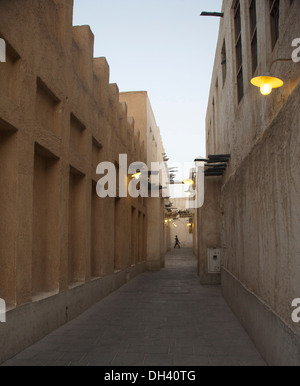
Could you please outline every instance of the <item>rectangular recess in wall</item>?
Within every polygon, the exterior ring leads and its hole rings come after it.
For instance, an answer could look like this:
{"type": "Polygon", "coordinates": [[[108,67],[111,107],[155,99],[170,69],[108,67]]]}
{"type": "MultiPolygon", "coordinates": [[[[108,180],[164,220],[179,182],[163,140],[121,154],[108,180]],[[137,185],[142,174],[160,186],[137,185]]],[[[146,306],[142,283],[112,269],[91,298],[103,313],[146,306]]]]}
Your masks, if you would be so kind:
{"type": "Polygon", "coordinates": [[[119,181],[120,175],[120,167],[118,162],[116,161],[115,160],[116,176],[116,197],[119,198],[120,196],[120,185],[119,181]]]}
{"type": "Polygon", "coordinates": [[[249,14],[250,20],[250,32],[251,52],[252,72],[252,74],[254,74],[257,68],[258,64],[258,49],[257,28],[257,11],[256,0],[250,0],[249,14]]]}
{"type": "Polygon", "coordinates": [[[235,42],[236,62],[236,66],[237,86],[238,102],[239,104],[244,95],[243,74],[243,58],[242,35],[242,28],[241,9],[240,0],[236,0],[234,6],[234,15],[235,37],[235,42]]]}
{"type": "Polygon", "coordinates": [[[101,153],[102,146],[93,136],[92,141],[92,165],[94,173],[96,173],[96,169],[98,165],[101,161],[100,157],[101,157],[100,153],[101,153]]]}
{"type": "Polygon", "coordinates": [[[86,277],[86,244],[87,240],[86,231],[87,227],[86,204],[86,176],[74,168],[70,166],[69,187],[69,250],[68,277],[69,285],[73,286],[84,281],[86,277]]]}
{"type": "Polygon", "coordinates": [[[137,245],[137,234],[136,229],[137,231],[136,216],[136,210],[133,206],[132,208],[131,211],[131,265],[135,265],[136,261],[137,245]]]}
{"type": "Polygon", "coordinates": [[[122,269],[122,231],[123,225],[121,209],[121,201],[119,198],[115,198],[115,208],[114,223],[115,227],[114,228],[114,270],[117,271],[122,269]]]}
{"type": "Polygon", "coordinates": [[[222,48],[221,55],[222,74],[222,77],[223,87],[225,84],[227,73],[227,56],[226,45],[226,41],[224,37],[222,48]]]}
{"type": "Polygon", "coordinates": [[[143,258],[143,219],[142,214],[139,210],[138,215],[138,231],[139,229],[138,236],[138,261],[141,262],[142,262],[143,258]]]}
{"type": "Polygon", "coordinates": [[[280,32],[280,28],[279,24],[280,18],[280,0],[269,0],[270,12],[270,16],[271,34],[272,48],[273,50],[278,40],[280,32]]]}
{"type": "Polygon", "coordinates": [[[20,82],[21,78],[20,69],[20,56],[14,48],[10,44],[0,32],[0,38],[5,40],[6,48],[6,60],[5,64],[0,64],[0,87],[2,95],[18,103],[20,98],[21,90],[20,82]]]}
{"type": "Polygon", "coordinates": [[[82,155],[86,154],[87,150],[86,135],[86,128],[84,124],[72,113],[71,112],[70,121],[70,146],[73,150],[81,155],[82,155]]]}
{"type": "Polygon", "coordinates": [[[61,130],[60,123],[60,119],[59,108],[60,100],[42,80],[39,76],[37,79],[36,104],[36,120],[39,126],[43,128],[47,129],[53,132],[57,135],[59,135],[61,130]]]}
{"type": "Polygon", "coordinates": [[[8,306],[14,306],[16,302],[16,251],[17,225],[17,178],[18,174],[17,139],[17,130],[10,124],[0,118],[0,183],[0,271],[0,298],[4,299],[8,306]]]}
{"type": "Polygon", "coordinates": [[[143,225],[142,229],[143,235],[143,261],[146,261],[147,257],[147,218],[145,214],[143,216],[143,225]]]}
{"type": "Polygon", "coordinates": [[[43,296],[50,292],[58,291],[59,285],[60,242],[60,232],[59,228],[60,220],[59,216],[60,210],[59,204],[60,202],[60,178],[58,158],[47,149],[35,143],[34,162],[33,197],[33,229],[32,252],[32,297],[38,297],[43,296]]]}
{"type": "Polygon", "coordinates": [[[101,240],[102,234],[102,224],[103,220],[102,211],[101,198],[98,197],[96,190],[96,182],[92,181],[91,204],[91,263],[91,274],[92,278],[96,278],[101,276],[102,270],[102,263],[103,253],[101,240]]]}

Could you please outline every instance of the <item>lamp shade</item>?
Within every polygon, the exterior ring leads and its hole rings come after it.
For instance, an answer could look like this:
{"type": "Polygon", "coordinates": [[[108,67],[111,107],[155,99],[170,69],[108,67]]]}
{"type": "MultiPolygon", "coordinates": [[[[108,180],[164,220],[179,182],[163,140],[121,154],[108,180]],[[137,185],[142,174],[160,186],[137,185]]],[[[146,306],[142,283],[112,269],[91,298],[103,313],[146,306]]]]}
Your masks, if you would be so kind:
{"type": "Polygon", "coordinates": [[[284,83],[281,79],[275,77],[264,75],[266,76],[261,76],[253,78],[250,82],[255,86],[260,88],[260,91],[262,95],[269,95],[272,91],[273,88],[278,88],[282,87],[284,83]]]}
{"type": "Polygon", "coordinates": [[[139,179],[140,179],[140,178],[142,174],[141,172],[138,172],[134,174],[133,173],[132,178],[139,179]]]}
{"type": "Polygon", "coordinates": [[[193,185],[194,183],[195,182],[191,179],[187,179],[183,180],[183,183],[186,185],[193,185]]]}

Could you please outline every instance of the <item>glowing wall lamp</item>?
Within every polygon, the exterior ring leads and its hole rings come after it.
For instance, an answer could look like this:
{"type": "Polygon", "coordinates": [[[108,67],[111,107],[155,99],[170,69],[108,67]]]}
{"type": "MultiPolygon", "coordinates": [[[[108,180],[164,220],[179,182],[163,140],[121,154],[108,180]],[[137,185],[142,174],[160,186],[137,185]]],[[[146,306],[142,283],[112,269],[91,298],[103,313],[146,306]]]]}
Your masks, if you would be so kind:
{"type": "MultiPolygon", "coordinates": [[[[260,90],[261,94],[266,96],[267,95],[271,94],[271,93],[274,88],[278,88],[283,87],[284,83],[281,79],[271,76],[270,72],[264,74],[266,75],[255,77],[251,79],[251,83],[255,86],[260,88],[260,90]]],[[[290,58],[278,58],[271,63],[270,67],[270,71],[271,71],[272,66],[277,62],[281,61],[282,62],[292,61],[292,59],[290,58]]]]}
{"type": "Polygon", "coordinates": [[[134,174],[130,177],[137,179],[137,180],[140,179],[140,178],[142,174],[141,172],[138,172],[134,174]]]}
{"type": "Polygon", "coordinates": [[[251,80],[251,83],[255,86],[260,88],[260,90],[261,94],[266,96],[267,95],[271,94],[273,88],[278,88],[282,87],[284,83],[281,79],[267,75],[262,76],[256,77],[251,80]]]}
{"type": "Polygon", "coordinates": [[[190,186],[194,184],[194,181],[191,179],[185,179],[183,182],[183,184],[188,185],[190,186]]]}

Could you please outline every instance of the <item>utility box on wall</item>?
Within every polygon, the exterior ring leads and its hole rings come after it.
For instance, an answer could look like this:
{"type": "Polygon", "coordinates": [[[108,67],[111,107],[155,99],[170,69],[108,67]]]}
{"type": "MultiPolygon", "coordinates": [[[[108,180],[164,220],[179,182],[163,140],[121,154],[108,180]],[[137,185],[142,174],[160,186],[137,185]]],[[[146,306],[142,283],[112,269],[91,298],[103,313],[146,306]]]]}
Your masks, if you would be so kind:
{"type": "Polygon", "coordinates": [[[209,248],[207,249],[208,261],[208,273],[211,274],[217,274],[221,272],[221,249],[213,248],[209,248]]]}

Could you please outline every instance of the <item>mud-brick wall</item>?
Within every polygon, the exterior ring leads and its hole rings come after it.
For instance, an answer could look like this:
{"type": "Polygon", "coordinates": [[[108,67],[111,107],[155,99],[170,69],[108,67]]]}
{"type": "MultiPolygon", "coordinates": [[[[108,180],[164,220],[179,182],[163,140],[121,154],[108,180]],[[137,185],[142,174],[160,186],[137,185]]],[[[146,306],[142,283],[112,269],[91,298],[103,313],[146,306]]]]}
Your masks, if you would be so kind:
{"type": "Polygon", "coordinates": [[[226,183],[222,190],[223,232],[223,276],[224,292],[229,303],[234,307],[250,330],[254,325],[259,332],[255,339],[260,348],[267,339],[267,346],[275,348],[266,356],[270,363],[282,363],[279,358],[288,353],[292,363],[296,363],[296,355],[300,359],[300,352],[293,351],[291,342],[267,323],[263,321],[258,327],[257,322],[259,313],[248,302],[248,308],[243,311],[237,296],[238,292],[233,293],[233,287],[229,284],[231,280],[236,280],[258,299],[261,304],[266,304],[268,309],[283,322],[282,329],[286,331],[290,330],[295,333],[293,341],[297,341],[299,350],[300,325],[293,323],[291,316],[293,310],[291,306],[292,300],[300,296],[300,240],[299,236],[300,224],[300,139],[299,122],[300,84],[295,89],[278,115],[231,178],[226,183]]]}

